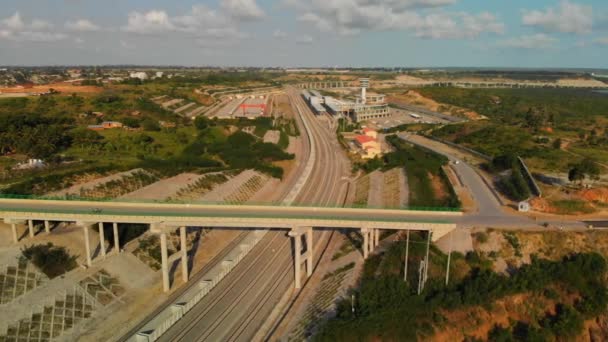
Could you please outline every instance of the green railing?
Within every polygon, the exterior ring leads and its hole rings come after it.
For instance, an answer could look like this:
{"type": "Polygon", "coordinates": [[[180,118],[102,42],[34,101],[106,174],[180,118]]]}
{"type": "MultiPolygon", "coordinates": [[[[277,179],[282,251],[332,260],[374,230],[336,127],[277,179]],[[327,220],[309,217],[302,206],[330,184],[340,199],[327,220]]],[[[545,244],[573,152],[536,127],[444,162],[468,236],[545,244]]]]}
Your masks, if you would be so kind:
{"type": "Polygon", "coordinates": [[[186,213],[174,212],[152,211],[138,211],[134,212],[110,210],[103,210],[96,212],[89,208],[85,208],[81,210],[75,209],[54,209],[32,208],[12,208],[4,209],[0,208],[0,211],[28,213],[65,214],[99,216],[121,216],[144,217],[177,217],[238,218],[261,219],[289,219],[308,220],[312,219],[338,221],[338,220],[349,221],[390,222],[398,223],[441,224],[452,224],[453,222],[442,220],[416,219],[386,218],[358,217],[354,218],[349,216],[324,215],[320,214],[304,215],[277,213],[278,214],[249,213],[248,214],[231,212],[223,213],[208,213],[192,211],[186,213]]]}
{"type": "MultiPolygon", "coordinates": [[[[45,196],[27,195],[5,194],[0,194],[0,199],[18,199],[41,200],[74,201],[73,202],[83,201],[96,202],[136,203],[149,204],[183,204],[206,205],[228,205],[251,206],[277,206],[285,207],[286,205],[279,202],[255,202],[239,203],[208,201],[191,201],[169,200],[156,200],[134,199],[98,198],[88,198],[77,196],[45,196]]],[[[343,205],[318,205],[305,203],[307,204],[301,204],[289,205],[292,207],[300,207],[339,208],[362,209],[389,210],[402,210],[432,212],[461,212],[461,208],[439,207],[380,207],[361,205],[341,206],[343,205]]]]}

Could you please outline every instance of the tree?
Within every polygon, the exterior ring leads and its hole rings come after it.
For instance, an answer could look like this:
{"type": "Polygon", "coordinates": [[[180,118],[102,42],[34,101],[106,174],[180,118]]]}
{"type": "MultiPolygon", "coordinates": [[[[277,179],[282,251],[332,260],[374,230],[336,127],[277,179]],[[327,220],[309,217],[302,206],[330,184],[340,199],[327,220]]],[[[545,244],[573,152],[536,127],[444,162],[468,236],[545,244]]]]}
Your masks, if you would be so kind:
{"type": "Polygon", "coordinates": [[[209,120],[205,117],[201,116],[199,116],[195,119],[194,123],[195,127],[199,130],[203,130],[207,128],[209,125],[209,120]]]}
{"type": "Polygon", "coordinates": [[[561,138],[558,138],[554,140],[553,144],[553,148],[556,149],[561,149],[562,143],[562,142],[561,138]]]}
{"type": "Polygon", "coordinates": [[[144,119],[141,124],[144,130],[149,131],[160,131],[160,126],[157,121],[156,121],[152,119],[144,119]]]}
{"type": "Polygon", "coordinates": [[[71,131],[72,143],[83,148],[85,147],[89,147],[97,143],[102,140],[103,140],[103,136],[96,132],[85,128],[78,128],[71,131]]]}
{"type": "Polygon", "coordinates": [[[580,181],[584,180],[585,176],[581,169],[579,167],[575,166],[569,170],[568,177],[569,181],[572,182],[580,181]]]}

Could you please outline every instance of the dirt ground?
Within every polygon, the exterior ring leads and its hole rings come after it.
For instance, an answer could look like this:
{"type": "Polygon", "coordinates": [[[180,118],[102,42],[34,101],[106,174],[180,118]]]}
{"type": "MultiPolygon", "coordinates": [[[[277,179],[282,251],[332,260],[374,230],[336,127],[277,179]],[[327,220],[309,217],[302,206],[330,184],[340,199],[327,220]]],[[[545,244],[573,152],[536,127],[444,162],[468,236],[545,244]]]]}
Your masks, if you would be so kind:
{"type": "Polygon", "coordinates": [[[139,171],[144,171],[141,169],[135,169],[127,171],[118,173],[109,176],[101,177],[97,174],[88,175],[76,180],[76,184],[65,189],[53,192],[46,194],[49,196],[51,196],[79,195],[81,190],[92,189],[98,185],[103,184],[109,182],[113,180],[117,180],[125,176],[131,175],[133,173],[139,171]]]}
{"type": "Polygon", "coordinates": [[[184,173],[170,178],[161,180],[135,191],[118,198],[124,199],[157,200],[163,200],[176,194],[181,189],[186,186],[195,182],[205,176],[191,173],[184,173]]]}
{"type": "Polygon", "coordinates": [[[448,115],[454,115],[466,118],[470,120],[477,120],[486,119],[486,117],[475,112],[467,109],[437,102],[435,100],[425,97],[416,91],[410,90],[402,94],[393,94],[386,99],[390,102],[395,101],[423,107],[429,110],[442,113],[448,115]]]}

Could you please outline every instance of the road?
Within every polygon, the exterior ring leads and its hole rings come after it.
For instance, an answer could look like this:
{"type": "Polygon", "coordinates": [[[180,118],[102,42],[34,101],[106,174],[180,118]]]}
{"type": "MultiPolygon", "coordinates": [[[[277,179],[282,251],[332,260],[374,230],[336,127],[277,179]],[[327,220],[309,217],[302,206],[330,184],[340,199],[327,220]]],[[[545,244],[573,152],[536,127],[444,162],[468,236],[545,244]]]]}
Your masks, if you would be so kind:
{"type": "Polygon", "coordinates": [[[537,228],[546,223],[553,226],[575,228],[583,228],[588,225],[582,221],[564,220],[556,218],[538,221],[516,213],[505,211],[497,197],[475,169],[474,167],[454,154],[447,152],[450,148],[445,146],[441,146],[441,143],[433,141],[423,137],[406,133],[400,133],[399,137],[414,144],[422,146],[445,156],[452,162],[452,166],[458,175],[463,184],[470,192],[477,206],[477,210],[472,213],[468,213],[453,221],[461,227],[504,227],[537,228]]]}
{"type": "MultiPolygon", "coordinates": [[[[231,273],[203,300],[166,333],[161,337],[161,341],[250,341],[274,310],[285,293],[291,290],[293,279],[293,262],[291,242],[284,232],[273,231],[268,234],[231,273]]],[[[338,205],[343,203],[346,185],[342,178],[347,177],[348,165],[333,133],[321,126],[308,108],[301,100],[297,91],[290,89],[288,93],[294,105],[302,115],[301,120],[305,121],[313,137],[314,144],[308,147],[314,150],[317,157],[308,180],[294,201],[299,204],[338,205]]],[[[319,242],[327,232],[316,232],[314,239],[319,242]]],[[[304,135],[303,122],[300,122],[300,130],[304,135]]]]}

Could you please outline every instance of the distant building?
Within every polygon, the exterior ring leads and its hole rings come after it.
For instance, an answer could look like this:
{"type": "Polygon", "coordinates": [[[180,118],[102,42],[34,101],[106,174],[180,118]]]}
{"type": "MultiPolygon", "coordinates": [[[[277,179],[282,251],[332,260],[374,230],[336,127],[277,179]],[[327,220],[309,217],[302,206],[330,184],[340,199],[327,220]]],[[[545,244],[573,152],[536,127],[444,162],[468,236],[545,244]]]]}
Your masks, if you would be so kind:
{"type": "Polygon", "coordinates": [[[105,129],[118,128],[122,128],[123,126],[124,125],[120,122],[114,121],[105,121],[100,125],[105,129]]]}
{"type": "Polygon", "coordinates": [[[161,71],[157,71],[155,75],[156,78],[162,78],[164,74],[165,73],[161,71]]]}
{"type": "Polygon", "coordinates": [[[130,78],[135,78],[139,79],[143,81],[148,79],[148,77],[147,73],[143,72],[131,72],[129,75],[130,78]]]}

